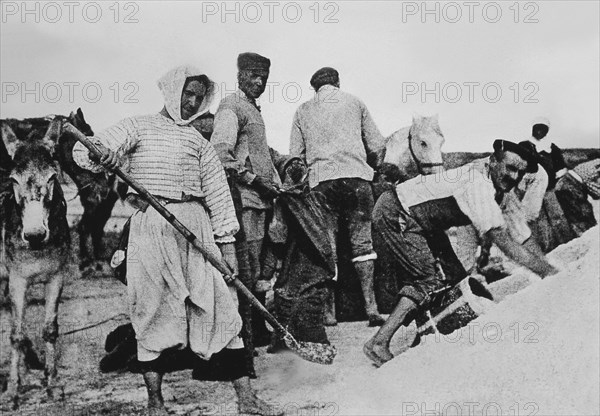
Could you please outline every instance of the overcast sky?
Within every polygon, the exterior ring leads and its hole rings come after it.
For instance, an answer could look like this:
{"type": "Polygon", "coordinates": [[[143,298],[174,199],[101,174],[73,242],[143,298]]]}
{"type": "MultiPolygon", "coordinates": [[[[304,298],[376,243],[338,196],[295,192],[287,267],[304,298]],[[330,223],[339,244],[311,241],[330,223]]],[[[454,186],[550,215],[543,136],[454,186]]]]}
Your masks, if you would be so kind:
{"type": "Polygon", "coordinates": [[[343,2],[172,2],[27,2],[2,1],[1,64],[2,97],[0,116],[18,118],[67,113],[81,106],[88,121],[97,132],[125,117],[155,112],[162,108],[162,98],[155,81],[174,66],[187,63],[198,66],[222,87],[211,108],[214,113],[221,97],[235,89],[237,54],[250,50],[268,56],[272,62],[268,89],[260,100],[270,145],[287,153],[291,120],[298,105],[314,96],[308,81],[317,68],[333,65],[340,73],[342,88],[364,100],[385,136],[410,123],[413,114],[438,114],[446,140],[445,150],[489,151],[494,137],[523,140],[530,135],[530,121],[540,114],[552,120],[551,137],[560,147],[599,147],[600,48],[599,1],[475,2],[426,2],[359,1],[343,2]]]}

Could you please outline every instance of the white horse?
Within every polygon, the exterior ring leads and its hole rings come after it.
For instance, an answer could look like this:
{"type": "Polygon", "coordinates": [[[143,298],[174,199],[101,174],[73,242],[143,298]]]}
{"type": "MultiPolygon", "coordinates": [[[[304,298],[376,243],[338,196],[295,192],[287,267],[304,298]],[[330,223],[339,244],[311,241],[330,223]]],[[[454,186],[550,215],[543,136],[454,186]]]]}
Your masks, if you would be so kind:
{"type": "MultiPolygon", "coordinates": [[[[438,123],[438,115],[428,117],[415,116],[412,121],[412,125],[401,129],[395,132],[386,139],[386,151],[383,163],[374,182],[373,190],[375,200],[383,192],[393,188],[393,182],[400,181],[405,181],[415,177],[420,174],[434,174],[437,168],[441,168],[443,160],[441,148],[444,142],[444,138],[438,123]]],[[[330,295],[326,301],[326,310],[325,319],[328,325],[333,325],[337,322],[335,318],[334,297],[330,295]]],[[[343,306],[345,315],[351,316],[360,310],[356,296],[349,294],[348,299],[353,298],[348,305],[343,306]]],[[[346,264],[338,264],[341,273],[353,273],[353,268],[346,264]]],[[[374,293],[363,293],[364,298],[375,299],[374,293]]],[[[374,290],[365,288],[364,292],[374,290]]],[[[386,304],[385,309],[390,309],[386,304]]],[[[389,299],[386,303],[392,303],[389,299]]]]}
{"type": "Polygon", "coordinates": [[[420,174],[426,175],[435,173],[437,167],[441,167],[443,163],[441,148],[445,140],[438,123],[438,114],[429,117],[415,116],[414,115],[411,126],[402,128],[394,133],[386,139],[386,154],[384,159],[384,163],[388,163],[398,166],[401,176],[400,180],[403,181],[410,179],[420,174]]]}

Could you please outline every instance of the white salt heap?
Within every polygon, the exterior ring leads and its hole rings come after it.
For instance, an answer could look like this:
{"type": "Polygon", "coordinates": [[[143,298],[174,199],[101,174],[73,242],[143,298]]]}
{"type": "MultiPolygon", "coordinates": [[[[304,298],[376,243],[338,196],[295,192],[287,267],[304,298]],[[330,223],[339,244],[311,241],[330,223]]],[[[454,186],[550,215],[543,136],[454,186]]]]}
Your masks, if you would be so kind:
{"type": "MultiPolygon", "coordinates": [[[[600,415],[600,322],[599,229],[597,225],[579,238],[559,247],[549,255],[550,261],[560,266],[561,272],[543,280],[521,268],[515,269],[513,275],[488,286],[497,301],[477,319],[453,334],[426,337],[419,346],[407,350],[415,330],[414,325],[400,330],[392,341],[391,350],[397,357],[379,369],[375,368],[362,352],[362,346],[378,329],[366,327],[365,322],[351,322],[328,328],[328,337],[338,350],[338,355],[331,367],[309,363],[291,354],[261,354],[257,360],[259,379],[255,382],[263,396],[287,415],[362,415],[444,416],[507,415],[600,415]]],[[[597,219],[600,204],[596,200],[593,205],[597,219]]]]}
{"type": "Polygon", "coordinates": [[[466,327],[448,336],[430,336],[419,346],[400,355],[378,370],[355,372],[331,392],[330,400],[339,404],[339,414],[372,415],[497,415],[598,415],[600,410],[599,309],[599,229],[595,227],[578,239],[556,249],[548,258],[563,269],[560,273],[542,280],[517,274],[494,284],[491,289],[504,299],[466,327]],[[521,290],[513,294],[508,293],[510,287],[521,290]]]}

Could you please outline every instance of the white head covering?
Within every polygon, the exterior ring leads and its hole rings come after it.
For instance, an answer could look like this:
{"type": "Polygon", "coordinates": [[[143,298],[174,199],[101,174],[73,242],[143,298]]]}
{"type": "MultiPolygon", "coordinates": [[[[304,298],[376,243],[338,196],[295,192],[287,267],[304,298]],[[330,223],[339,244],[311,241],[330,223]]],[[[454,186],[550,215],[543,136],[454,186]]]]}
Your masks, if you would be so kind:
{"type": "MultiPolygon", "coordinates": [[[[544,151],[550,154],[553,142],[552,139],[545,136],[542,140],[538,140],[532,136],[529,140],[532,143],[536,146],[536,151],[540,152],[544,151]]],[[[549,119],[541,116],[537,116],[539,117],[534,118],[531,123],[532,127],[538,124],[546,125],[549,130],[551,125],[549,119]]]]}
{"type": "Polygon", "coordinates": [[[163,77],[159,79],[157,83],[159,88],[163,94],[167,111],[177,125],[186,125],[208,111],[215,94],[215,83],[209,79],[210,84],[205,97],[199,108],[198,112],[185,121],[181,117],[181,99],[184,86],[187,78],[204,75],[200,70],[192,66],[183,65],[175,68],[166,73],[163,77]]]}
{"type": "Polygon", "coordinates": [[[549,129],[551,125],[549,119],[540,116],[535,118],[534,118],[531,125],[533,126],[537,124],[542,124],[548,126],[549,129]]]}

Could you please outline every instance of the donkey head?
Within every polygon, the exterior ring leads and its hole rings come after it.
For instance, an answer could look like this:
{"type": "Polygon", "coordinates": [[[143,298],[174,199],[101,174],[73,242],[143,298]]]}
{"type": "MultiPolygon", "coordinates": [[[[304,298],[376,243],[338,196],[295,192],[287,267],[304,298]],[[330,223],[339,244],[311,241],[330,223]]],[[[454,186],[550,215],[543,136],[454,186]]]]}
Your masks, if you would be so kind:
{"type": "Polygon", "coordinates": [[[21,237],[32,249],[38,249],[48,242],[50,235],[49,219],[56,195],[61,193],[57,179],[57,172],[53,158],[54,147],[56,142],[56,137],[60,136],[62,122],[59,118],[51,121],[44,136],[37,130],[30,133],[26,140],[19,140],[8,124],[1,124],[3,142],[11,161],[10,179],[18,214],[21,220],[21,237]]]}
{"type": "Polygon", "coordinates": [[[425,175],[435,173],[435,169],[442,166],[442,153],[441,148],[445,140],[438,123],[438,114],[430,117],[423,117],[419,116],[413,117],[413,121],[410,130],[410,150],[420,172],[425,175]]]}

